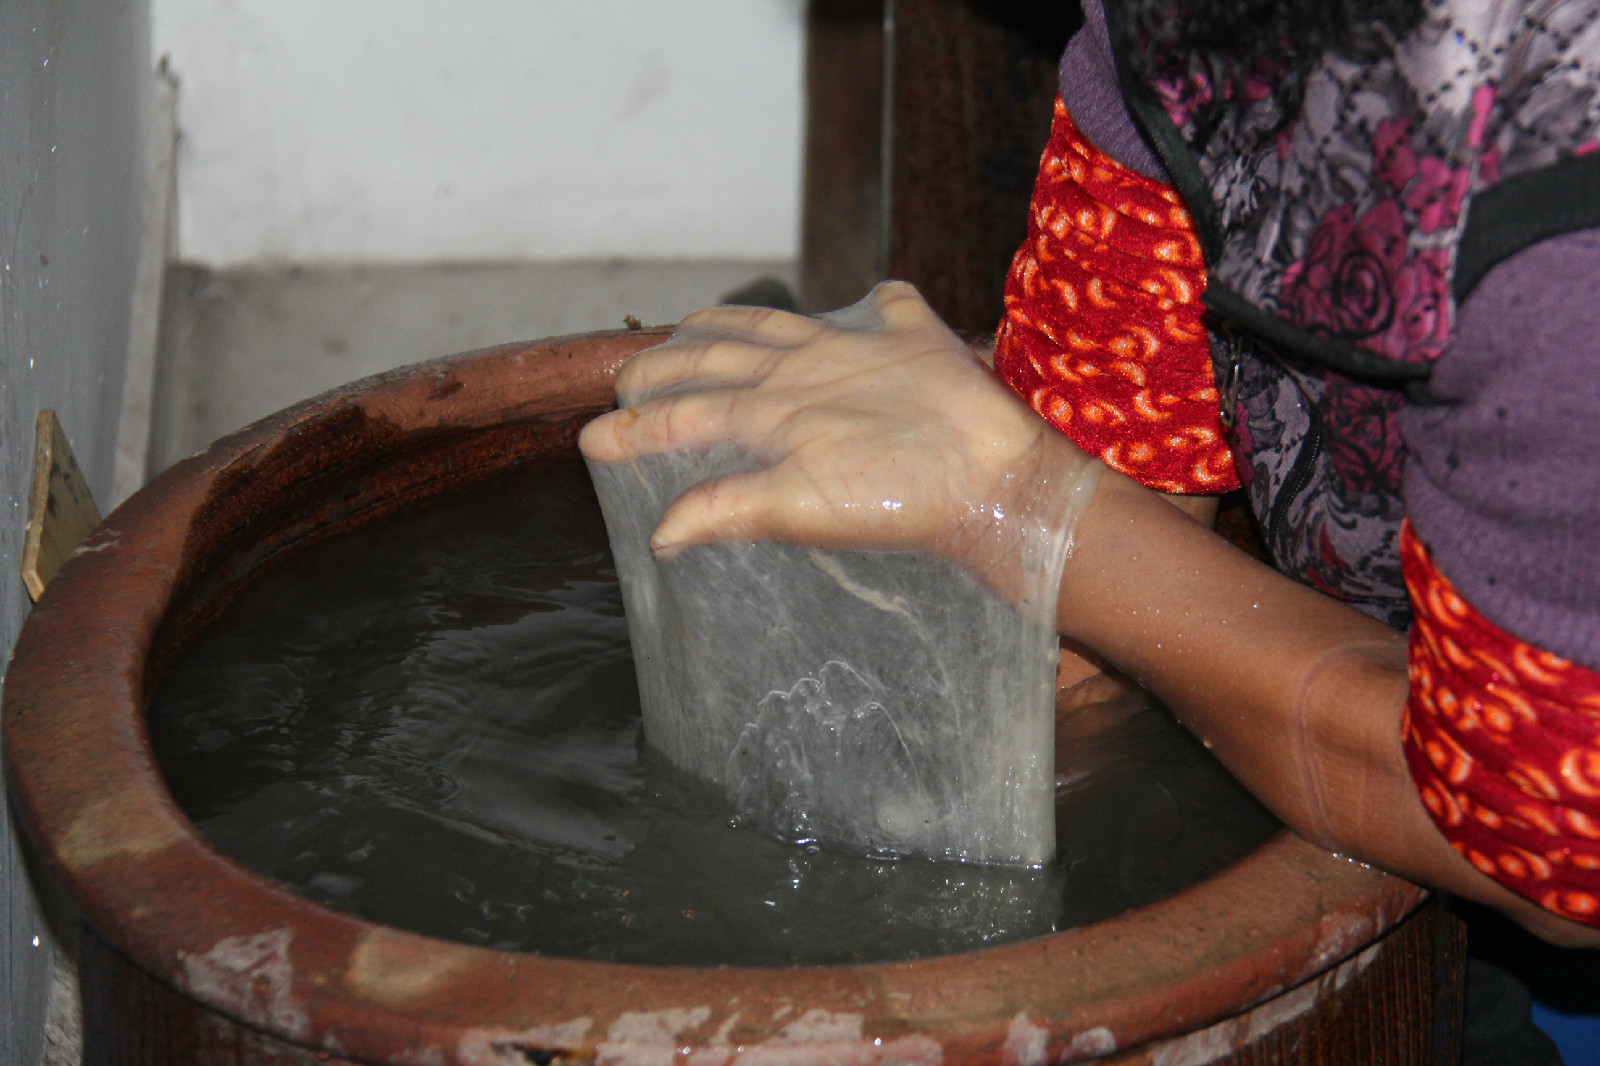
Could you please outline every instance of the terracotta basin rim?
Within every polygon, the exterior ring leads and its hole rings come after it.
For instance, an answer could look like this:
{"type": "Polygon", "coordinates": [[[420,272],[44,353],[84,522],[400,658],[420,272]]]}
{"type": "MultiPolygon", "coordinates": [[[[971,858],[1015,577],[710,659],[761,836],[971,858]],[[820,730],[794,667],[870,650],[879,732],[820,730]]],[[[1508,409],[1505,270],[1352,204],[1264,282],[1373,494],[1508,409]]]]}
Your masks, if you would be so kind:
{"type": "Polygon", "coordinates": [[[26,623],[5,682],[3,723],[9,787],[30,843],[100,935],[146,970],[224,1015],[289,1041],[360,1059],[405,1062],[536,1061],[502,1056],[541,1047],[590,1056],[626,1045],[643,1057],[682,1048],[784,1046],[937,1048],[947,1059],[1001,1050],[1011,1039],[1041,1031],[1052,1061],[1102,1055],[1195,1029],[1228,1017],[1326,971],[1393,926],[1425,898],[1420,889],[1280,833],[1241,862],[1169,900],[1081,929],[960,955],[906,962],[783,969],[625,965],[501,952],[437,940],[377,925],[315,905],[217,854],[175,805],[156,770],[142,718],[148,653],[184,584],[211,564],[196,545],[218,537],[195,523],[286,468],[290,442],[315,433],[361,460],[362,434],[405,443],[517,424],[565,441],[585,417],[610,403],[610,377],[634,351],[662,339],[663,331],[643,330],[558,338],[467,353],[354,382],[251,425],[167,471],[110,515],[60,572],[26,623]]]}

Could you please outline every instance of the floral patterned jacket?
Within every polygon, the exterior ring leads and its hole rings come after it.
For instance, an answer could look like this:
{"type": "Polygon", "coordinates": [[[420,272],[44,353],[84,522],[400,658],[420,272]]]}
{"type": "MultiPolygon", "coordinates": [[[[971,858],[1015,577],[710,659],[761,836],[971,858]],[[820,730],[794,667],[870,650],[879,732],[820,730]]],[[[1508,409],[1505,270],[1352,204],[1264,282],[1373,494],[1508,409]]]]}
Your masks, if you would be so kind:
{"type": "MultiPolygon", "coordinates": [[[[1194,217],[1209,270],[1205,301],[1221,325],[1213,341],[1213,360],[1240,473],[1280,568],[1400,628],[1409,624],[1410,610],[1400,568],[1402,412],[1408,404],[1429,404],[1428,372],[1450,342],[1459,304],[1494,263],[1548,237],[1600,223],[1600,0],[1456,0],[1429,3],[1422,24],[1376,63],[1360,64],[1330,53],[1311,71],[1296,111],[1287,113],[1266,84],[1251,85],[1203,129],[1198,117],[1214,97],[1197,61],[1179,59],[1189,75],[1159,84],[1138,84],[1122,70],[1124,96],[1194,217]]],[[[1108,9],[1115,55],[1128,53],[1113,11],[1108,9]]]]}

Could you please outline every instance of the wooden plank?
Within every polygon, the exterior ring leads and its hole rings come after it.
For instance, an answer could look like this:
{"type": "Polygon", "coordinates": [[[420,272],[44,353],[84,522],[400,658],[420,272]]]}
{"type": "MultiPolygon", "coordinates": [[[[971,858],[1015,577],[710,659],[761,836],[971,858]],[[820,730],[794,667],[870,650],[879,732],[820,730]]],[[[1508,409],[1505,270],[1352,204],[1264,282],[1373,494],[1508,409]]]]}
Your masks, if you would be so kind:
{"type": "Polygon", "coordinates": [[[35,457],[29,514],[21,563],[22,577],[32,599],[38,600],[50,580],[82,540],[99,524],[100,516],[85,479],[72,454],[70,445],[53,409],[41,409],[36,419],[35,457]]]}

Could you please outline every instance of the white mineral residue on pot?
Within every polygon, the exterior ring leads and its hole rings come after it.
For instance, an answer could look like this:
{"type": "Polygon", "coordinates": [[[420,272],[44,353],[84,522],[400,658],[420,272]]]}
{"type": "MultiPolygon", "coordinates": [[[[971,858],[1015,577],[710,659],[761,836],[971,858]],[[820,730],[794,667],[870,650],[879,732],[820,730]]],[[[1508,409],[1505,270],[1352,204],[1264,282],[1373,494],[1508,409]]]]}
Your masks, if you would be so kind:
{"type": "Polygon", "coordinates": [[[182,987],[197,1000],[255,1025],[263,1026],[296,1040],[304,1040],[310,1032],[310,1016],[304,1004],[293,994],[294,967],[289,953],[295,932],[288,928],[220,939],[204,954],[181,956],[182,987]]]}
{"type": "Polygon", "coordinates": [[[1047,1061],[1048,1030],[1031,1022],[1026,1011],[1020,1011],[1014,1017],[1008,1029],[1007,1037],[1002,1049],[1002,1066],[1044,1066],[1047,1061]]]}
{"type": "Polygon", "coordinates": [[[1160,1044],[1150,1057],[1151,1066],[1199,1066],[1217,1061],[1235,1050],[1245,1047],[1316,1008],[1326,996],[1336,993],[1377,958],[1383,945],[1375,944],[1338,966],[1286,993],[1274,996],[1253,1009],[1205,1028],[1160,1044]]]}
{"type": "Polygon", "coordinates": [[[634,1066],[650,1066],[657,1063],[667,1066],[679,1061],[679,1050],[687,1040],[687,1033],[703,1025],[711,1017],[712,1009],[704,1005],[691,1008],[668,1008],[645,1012],[624,1012],[607,1029],[606,1039],[596,1045],[598,1063],[634,1066]]]}
{"type": "Polygon", "coordinates": [[[498,1066],[536,1061],[535,1054],[559,1053],[563,1049],[581,1047],[593,1024],[591,1017],[583,1016],[575,1019],[517,1030],[498,1028],[467,1029],[458,1043],[455,1057],[458,1062],[475,1066],[498,1066]]]}
{"type": "MultiPolygon", "coordinates": [[[[865,1020],[862,1014],[810,1009],[769,1039],[733,1047],[714,1040],[690,1052],[686,1060],[693,1066],[833,1066],[839,1063],[890,1066],[937,1066],[945,1060],[942,1045],[929,1035],[913,1034],[887,1040],[865,1036],[865,1020]]],[[[642,1060],[625,1057],[608,1058],[602,1044],[601,1063],[635,1063],[642,1060]]],[[[667,1063],[681,1060],[663,1059],[667,1063]]]]}

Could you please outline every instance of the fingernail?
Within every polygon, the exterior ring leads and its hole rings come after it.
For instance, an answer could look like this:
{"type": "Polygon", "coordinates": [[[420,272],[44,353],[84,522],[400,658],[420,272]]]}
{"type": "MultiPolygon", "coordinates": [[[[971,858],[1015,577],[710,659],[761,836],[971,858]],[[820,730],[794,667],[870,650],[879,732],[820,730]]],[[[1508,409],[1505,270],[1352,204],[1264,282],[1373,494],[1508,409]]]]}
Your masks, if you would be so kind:
{"type": "Polygon", "coordinates": [[[681,544],[666,542],[653,537],[650,543],[651,553],[657,561],[669,561],[682,552],[683,548],[681,544]]]}

